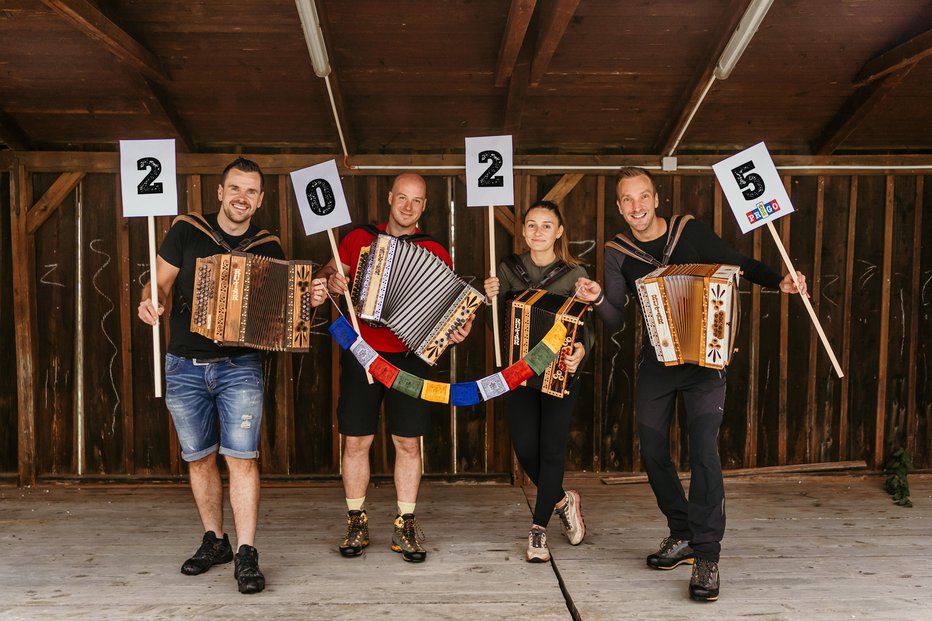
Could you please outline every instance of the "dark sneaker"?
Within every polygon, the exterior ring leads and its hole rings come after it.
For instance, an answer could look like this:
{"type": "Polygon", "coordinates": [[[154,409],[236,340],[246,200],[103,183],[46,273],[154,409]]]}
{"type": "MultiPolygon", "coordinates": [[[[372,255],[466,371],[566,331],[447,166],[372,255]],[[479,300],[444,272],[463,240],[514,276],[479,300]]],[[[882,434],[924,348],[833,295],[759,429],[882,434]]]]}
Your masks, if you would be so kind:
{"type": "Polygon", "coordinates": [[[574,490],[570,490],[565,493],[566,501],[562,507],[555,508],[554,512],[560,520],[562,532],[568,538],[570,545],[579,545],[584,539],[586,528],[581,512],[581,503],[579,494],[574,490]]]}
{"type": "Polygon", "coordinates": [[[234,576],[237,581],[239,592],[245,594],[249,594],[261,592],[265,587],[265,578],[258,566],[258,552],[254,547],[243,544],[239,549],[235,557],[235,565],[234,576]]]}
{"type": "Polygon", "coordinates": [[[682,564],[693,564],[695,559],[695,555],[687,540],[679,539],[672,537],[666,537],[661,543],[659,550],[655,553],[648,556],[646,560],[648,566],[657,569],[670,570],[682,564]]]}
{"type": "Polygon", "coordinates": [[[695,600],[700,601],[714,601],[718,599],[720,582],[718,564],[717,562],[701,559],[696,559],[692,571],[689,587],[690,597],[695,600]]]}
{"type": "Polygon", "coordinates": [[[546,530],[538,527],[532,527],[529,532],[528,539],[528,545],[526,555],[527,562],[536,563],[541,563],[551,561],[551,556],[546,541],[546,530]]]}
{"type": "Polygon", "coordinates": [[[227,535],[225,533],[222,539],[218,539],[213,531],[207,531],[203,536],[201,545],[192,557],[185,561],[180,572],[186,575],[196,575],[206,572],[212,565],[228,563],[233,559],[232,548],[227,535]]]}
{"type": "Polygon", "coordinates": [[[421,562],[425,560],[427,552],[421,544],[426,539],[413,514],[409,513],[395,517],[391,549],[397,552],[401,552],[404,560],[411,562],[421,562]]]}
{"type": "Polygon", "coordinates": [[[339,547],[340,553],[345,557],[353,557],[361,555],[363,551],[369,544],[368,518],[365,510],[352,510],[347,512],[347,528],[346,535],[339,547]]]}

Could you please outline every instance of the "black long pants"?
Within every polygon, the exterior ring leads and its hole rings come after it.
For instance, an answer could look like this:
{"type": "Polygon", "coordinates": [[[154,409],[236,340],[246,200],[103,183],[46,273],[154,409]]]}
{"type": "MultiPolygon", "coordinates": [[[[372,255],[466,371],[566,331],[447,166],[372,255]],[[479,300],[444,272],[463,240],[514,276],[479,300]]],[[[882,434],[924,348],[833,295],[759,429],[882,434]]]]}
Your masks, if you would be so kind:
{"type": "Polygon", "coordinates": [[[506,395],[507,419],[514,449],[520,464],[537,488],[537,495],[532,524],[546,527],[554,510],[554,506],[564,496],[563,481],[567,442],[573,408],[579,390],[573,390],[562,398],[553,397],[535,389],[520,386],[506,395]]]}
{"type": "Polygon", "coordinates": [[[652,351],[643,351],[637,383],[636,414],[640,439],[641,458],[660,509],[666,517],[671,536],[688,540],[699,558],[718,562],[725,526],[724,485],[718,449],[718,433],[723,417],[726,384],[724,372],[689,364],[667,367],[656,361],[652,351]],[[678,394],[682,395],[687,419],[691,475],[688,501],[670,456],[669,445],[669,431],[678,394]]]}

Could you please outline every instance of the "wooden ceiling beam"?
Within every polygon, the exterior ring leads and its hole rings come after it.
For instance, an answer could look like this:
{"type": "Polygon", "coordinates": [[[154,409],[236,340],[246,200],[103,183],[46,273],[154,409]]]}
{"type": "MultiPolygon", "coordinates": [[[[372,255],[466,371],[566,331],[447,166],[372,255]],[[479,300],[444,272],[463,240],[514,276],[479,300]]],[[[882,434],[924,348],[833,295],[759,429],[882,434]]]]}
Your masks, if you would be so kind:
{"type": "MultiPolygon", "coordinates": [[[[318,18],[325,45],[327,45],[331,71],[328,77],[333,96],[335,112],[339,121],[348,155],[356,152],[356,141],[355,132],[350,125],[350,121],[339,81],[333,59],[332,47],[326,43],[331,40],[332,35],[329,29],[329,21],[327,17],[326,9],[323,2],[317,2],[316,6],[318,13],[318,18]]],[[[336,130],[336,121],[334,126],[336,130]]]]}
{"type": "Polygon", "coordinates": [[[928,56],[932,55],[932,28],[921,34],[868,61],[861,69],[854,80],[855,85],[862,86],[906,67],[913,65],[928,56]]]}
{"type": "Polygon", "coordinates": [[[0,140],[11,149],[17,151],[26,151],[31,149],[31,141],[27,135],[13,118],[0,107],[0,140]]]}
{"type": "Polygon", "coordinates": [[[820,155],[830,155],[848,138],[875,107],[902,81],[915,65],[910,64],[880,80],[869,83],[853,93],[823,130],[818,138],[813,144],[813,153],[820,155]]]}
{"type": "Polygon", "coordinates": [[[540,16],[540,27],[534,57],[531,64],[530,81],[531,86],[537,86],[546,73],[553,56],[581,0],[554,0],[544,7],[540,16]]]}
{"type": "Polygon", "coordinates": [[[177,147],[179,151],[192,152],[197,150],[196,144],[184,123],[159,85],[131,69],[127,69],[125,73],[133,87],[134,92],[152,116],[166,120],[173,131],[179,143],[177,147]]]}
{"type": "Polygon", "coordinates": [[[659,138],[655,144],[656,152],[662,155],[668,155],[673,149],[680,134],[690,121],[695,107],[702,97],[708,84],[712,77],[719,58],[750,4],[750,0],[732,0],[723,12],[720,28],[711,38],[711,42],[705,53],[705,64],[698,66],[688,87],[681,94],[672,114],[660,134],[659,138]]]}
{"type": "Polygon", "coordinates": [[[529,87],[530,65],[530,44],[526,41],[515,65],[508,86],[503,127],[503,133],[510,134],[515,137],[514,142],[516,143],[529,87]]]}
{"type": "Polygon", "coordinates": [[[512,75],[520,52],[524,42],[537,0],[512,0],[499,53],[495,77],[495,87],[504,87],[512,75]]]}
{"type": "Polygon", "coordinates": [[[42,0],[43,4],[67,20],[79,30],[102,45],[122,62],[134,68],[147,77],[163,82],[170,81],[170,77],[156,57],[142,45],[101,12],[96,6],[86,0],[42,0]]]}

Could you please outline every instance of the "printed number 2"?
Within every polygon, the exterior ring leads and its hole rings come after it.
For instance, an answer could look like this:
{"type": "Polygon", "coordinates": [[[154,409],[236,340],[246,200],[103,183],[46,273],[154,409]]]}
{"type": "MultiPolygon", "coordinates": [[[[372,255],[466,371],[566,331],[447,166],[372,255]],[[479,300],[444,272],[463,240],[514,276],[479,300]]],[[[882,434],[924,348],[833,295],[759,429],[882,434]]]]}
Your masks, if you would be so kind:
{"type": "Polygon", "coordinates": [[[735,168],[731,171],[742,191],[743,196],[748,200],[753,200],[762,196],[765,191],[765,184],[759,174],[747,172],[755,168],[753,161],[749,161],[735,168]]]}
{"type": "Polygon", "coordinates": [[[501,175],[494,175],[503,167],[503,158],[501,154],[496,151],[490,150],[479,152],[479,163],[484,163],[489,162],[490,164],[487,170],[478,178],[478,187],[504,187],[504,177],[501,175]]]}
{"type": "Polygon", "coordinates": [[[137,169],[141,171],[149,167],[150,171],[140,183],[137,187],[138,195],[144,195],[159,194],[163,193],[163,185],[161,182],[157,183],[152,183],[160,174],[162,169],[161,164],[157,159],[150,157],[142,158],[137,161],[137,169]]]}

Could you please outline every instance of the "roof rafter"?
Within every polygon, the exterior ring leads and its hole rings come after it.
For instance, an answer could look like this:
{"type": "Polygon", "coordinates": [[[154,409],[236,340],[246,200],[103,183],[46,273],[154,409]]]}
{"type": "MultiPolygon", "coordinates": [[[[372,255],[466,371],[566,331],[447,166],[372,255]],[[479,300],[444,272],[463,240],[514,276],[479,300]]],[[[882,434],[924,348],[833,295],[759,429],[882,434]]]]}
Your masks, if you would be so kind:
{"type": "Polygon", "coordinates": [[[880,80],[870,83],[854,92],[822,131],[819,138],[813,144],[813,152],[819,155],[830,155],[848,138],[875,107],[905,78],[916,64],[910,64],[880,80]]]}
{"type": "Polygon", "coordinates": [[[13,118],[0,107],[0,140],[13,150],[23,151],[31,149],[31,141],[27,135],[13,118]]]}
{"type": "Polygon", "coordinates": [[[553,56],[575,12],[580,0],[555,0],[543,8],[540,17],[540,25],[534,57],[531,64],[530,81],[531,86],[537,86],[546,73],[553,56]]]}
{"type": "Polygon", "coordinates": [[[530,65],[530,44],[526,41],[514,66],[508,86],[503,126],[503,133],[514,135],[516,142],[529,87],[530,65]]]}
{"type": "Polygon", "coordinates": [[[520,52],[524,42],[537,0],[512,0],[499,53],[497,67],[495,75],[495,86],[502,87],[512,75],[520,52]]]}
{"type": "MultiPolygon", "coordinates": [[[[338,117],[348,155],[353,154],[356,150],[355,132],[351,129],[345,103],[333,59],[332,49],[328,43],[331,39],[331,33],[325,7],[323,1],[316,3],[318,18],[325,45],[327,46],[331,69],[331,73],[327,78],[329,82],[333,97],[334,114],[338,117]]],[[[336,129],[336,119],[334,119],[334,128],[336,129]]]]}
{"type": "Polygon", "coordinates": [[[180,141],[179,150],[192,152],[197,150],[195,142],[178,114],[170,103],[167,96],[162,90],[159,85],[130,69],[126,69],[125,73],[132,85],[135,93],[152,116],[161,117],[166,120],[174,132],[176,137],[180,141]]]}
{"type": "Polygon", "coordinates": [[[79,30],[105,47],[122,62],[131,66],[148,77],[163,82],[170,81],[170,77],[153,54],[100,11],[97,7],[86,0],[41,0],[45,5],[67,20],[79,30]]]}
{"type": "Polygon", "coordinates": [[[861,86],[888,75],[905,67],[913,65],[928,56],[932,55],[932,29],[929,29],[886,52],[877,56],[869,61],[863,66],[854,80],[855,85],[861,86]]]}
{"type": "Polygon", "coordinates": [[[655,144],[657,152],[664,155],[670,154],[680,134],[691,119],[694,107],[701,98],[706,87],[712,77],[719,58],[750,4],[750,0],[732,0],[724,11],[720,27],[712,37],[711,42],[705,53],[705,65],[699,65],[688,87],[681,94],[672,114],[660,134],[659,138],[655,144]]]}

